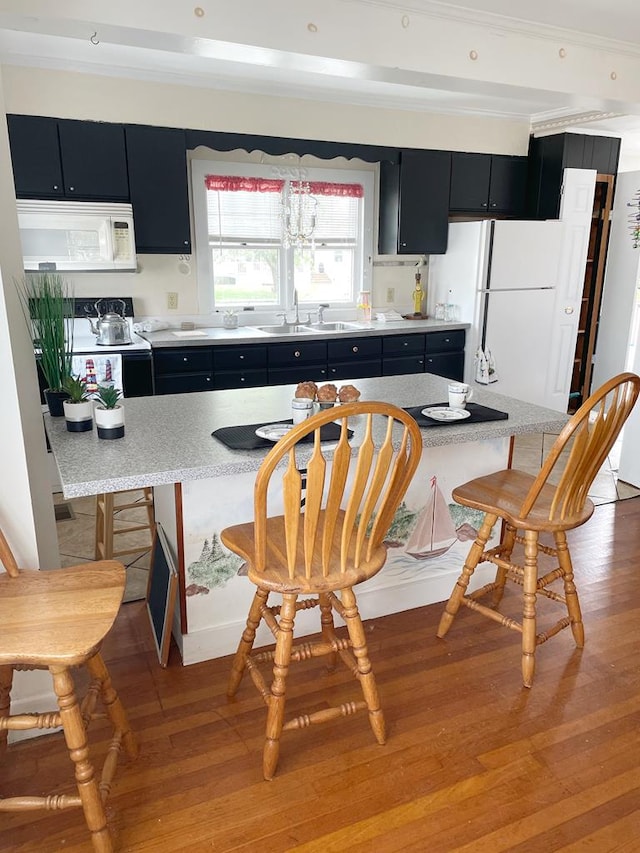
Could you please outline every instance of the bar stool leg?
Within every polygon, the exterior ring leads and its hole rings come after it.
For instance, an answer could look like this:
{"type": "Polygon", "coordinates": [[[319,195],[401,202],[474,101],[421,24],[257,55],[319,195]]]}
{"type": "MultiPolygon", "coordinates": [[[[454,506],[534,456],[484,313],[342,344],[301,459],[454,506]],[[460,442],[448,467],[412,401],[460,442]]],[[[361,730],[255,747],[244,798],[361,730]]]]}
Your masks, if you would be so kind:
{"type": "Polygon", "coordinates": [[[297,594],[285,593],[281,609],[274,661],[273,672],[273,681],[271,687],[271,698],[268,708],[266,728],[266,736],[263,755],[263,773],[265,779],[271,780],[275,773],[279,756],[280,738],[284,721],[286,682],[290,663],[293,638],[293,630],[295,618],[297,594]]]}
{"type": "Polygon", "coordinates": [[[536,600],[538,572],[537,558],[538,552],[538,535],[537,531],[525,530],[525,554],[523,580],[523,608],[522,631],[522,666],[523,682],[525,687],[532,687],[535,669],[536,633],[536,600]]]}
{"type": "Polygon", "coordinates": [[[64,735],[71,758],[75,765],[75,775],[79,794],[87,825],[91,833],[94,850],[98,853],[113,853],[113,846],[107,823],[103,802],[99,790],[93,767],[90,761],[86,732],[76,695],[73,680],[68,670],[63,667],[50,667],[54,688],[57,698],[64,735]]]}

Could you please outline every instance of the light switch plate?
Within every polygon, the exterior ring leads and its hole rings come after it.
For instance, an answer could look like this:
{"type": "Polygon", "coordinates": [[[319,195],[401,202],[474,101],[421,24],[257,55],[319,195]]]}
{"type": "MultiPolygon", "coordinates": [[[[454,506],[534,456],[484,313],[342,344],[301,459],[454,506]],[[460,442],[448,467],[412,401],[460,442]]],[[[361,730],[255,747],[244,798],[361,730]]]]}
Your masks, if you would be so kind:
{"type": "Polygon", "coordinates": [[[167,292],[167,308],[173,310],[178,308],[178,292],[167,292]]]}
{"type": "Polygon", "coordinates": [[[387,287],[387,292],[386,299],[387,303],[393,303],[395,299],[395,288],[391,287],[387,287]]]}

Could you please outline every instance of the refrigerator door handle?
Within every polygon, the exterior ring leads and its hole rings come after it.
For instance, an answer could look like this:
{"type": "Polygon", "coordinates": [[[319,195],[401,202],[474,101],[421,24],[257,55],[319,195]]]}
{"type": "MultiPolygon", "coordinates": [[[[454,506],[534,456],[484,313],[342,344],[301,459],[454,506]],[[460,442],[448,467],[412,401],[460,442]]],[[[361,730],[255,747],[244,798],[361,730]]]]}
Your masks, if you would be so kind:
{"type": "Polygon", "coordinates": [[[531,288],[484,288],[477,291],[480,293],[513,293],[518,292],[541,291],[539,290],[547,291],[556,289],[556,285],[544,285],[539,287],[531,288]]]}

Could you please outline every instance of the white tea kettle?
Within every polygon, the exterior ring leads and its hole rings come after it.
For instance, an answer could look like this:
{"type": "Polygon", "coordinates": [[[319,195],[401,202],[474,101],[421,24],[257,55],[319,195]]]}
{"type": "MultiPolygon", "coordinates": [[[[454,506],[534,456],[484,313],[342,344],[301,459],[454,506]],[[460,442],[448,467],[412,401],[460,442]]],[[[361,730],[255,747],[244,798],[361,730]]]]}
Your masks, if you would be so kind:
{"type": "Polygon", "coordinates": [[[126,306],[124,300],[119,299],[111,301],[109,305],[111,309],[105,313],[101,313],[101,304],[103,300],[98,300],[94,306],[98,316],[95,325],[92,318],[88,317],[92,333],[97,336],[97,345],[106,346],[127,345],[132,343],[129,324],[124,315],[126,306]],[[118,303],[121,307],[120,313],[114,308],[118,303]]]}

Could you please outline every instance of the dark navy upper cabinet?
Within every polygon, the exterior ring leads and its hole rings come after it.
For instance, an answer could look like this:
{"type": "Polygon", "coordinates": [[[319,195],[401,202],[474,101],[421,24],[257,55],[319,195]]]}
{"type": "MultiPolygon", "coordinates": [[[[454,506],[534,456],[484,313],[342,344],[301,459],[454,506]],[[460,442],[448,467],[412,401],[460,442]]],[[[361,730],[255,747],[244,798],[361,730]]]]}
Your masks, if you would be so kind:
{"type": "Polygon", "coordinates": [[[191,248],[186,151],[186,136],[184,130],[138,125],[127,125],[125,130],[129,171],[130,194],[133,207],[137,252],[142,253],[189,253],[191,248]]]}
{"type": "Polygon", "coordinates": [[[381,163],[380,182],[379,254],[444,254],[447,247],[448,225],[449,187],[451,163],[451,153],[447,151],[410,149],[401,151],[399,164],[381,163]]]}
{"type": "Polygon", "coordinates": [[[452,212],[471,212],[480,214],[517,216],[524,212],[526,193],[527,157],[459,152],[453,152],[451,156],[451,179],[449,207],[452,212]]]}
{"type": "Polygon", "coordinates": [[[531,137],[529,149],[529,171],[527,201],[527,212],[530,217],[537,219],[552,219],[559,217],[563,173],[565,168],[594,169],[598,174],[607,175],[617,174],[621,140],[617,137],[604,137],[573,133],[564,133],[543,137],[531,137]]]}
{"type": "Polygon", "coordinates": [[[86,200],[127,201],[129,197],[124,131],[123,125],[101,122],[66,120],[34,116],[9,115],[7,119],[16,194],[20,198],[57,198],[86,200]]]}

